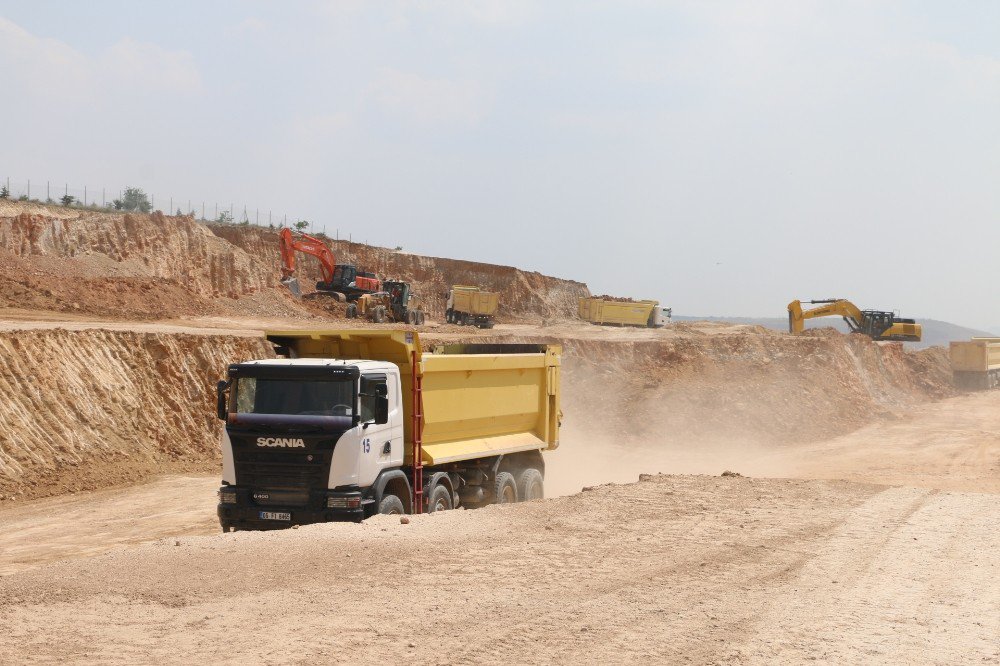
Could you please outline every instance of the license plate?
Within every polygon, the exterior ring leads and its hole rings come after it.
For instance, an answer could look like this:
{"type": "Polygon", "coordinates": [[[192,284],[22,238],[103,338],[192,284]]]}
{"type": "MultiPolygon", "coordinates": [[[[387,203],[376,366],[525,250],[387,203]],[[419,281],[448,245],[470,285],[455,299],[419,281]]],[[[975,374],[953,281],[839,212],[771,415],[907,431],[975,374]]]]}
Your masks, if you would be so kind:
{"type": "Polygon", "coordinates": [[[259,514],[259,518],[265,520],[270,520],[291,521],[291,514],[287,512],[270,512],[260,511],[259,514]]]}

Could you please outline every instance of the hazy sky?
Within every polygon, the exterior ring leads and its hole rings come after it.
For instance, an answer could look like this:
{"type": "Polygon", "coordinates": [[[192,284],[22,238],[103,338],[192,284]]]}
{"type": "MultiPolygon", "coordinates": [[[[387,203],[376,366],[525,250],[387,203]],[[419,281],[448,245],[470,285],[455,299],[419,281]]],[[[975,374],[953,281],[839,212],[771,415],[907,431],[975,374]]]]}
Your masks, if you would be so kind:
{"type": "Polygon", "coordinates": [[[165,197],[286,212],[364,239],[421,253],[508,264],[587,282],[594,292],[659,298],[680,314],[782,316],[790,299],[844,295],[862,304],[984,328],[1000,324],[1000,1],[660,2],[383,1],[379,2],[57,2],[0,0],[0,177],[114,188],[137,183],[166,204],[165,197]]]}

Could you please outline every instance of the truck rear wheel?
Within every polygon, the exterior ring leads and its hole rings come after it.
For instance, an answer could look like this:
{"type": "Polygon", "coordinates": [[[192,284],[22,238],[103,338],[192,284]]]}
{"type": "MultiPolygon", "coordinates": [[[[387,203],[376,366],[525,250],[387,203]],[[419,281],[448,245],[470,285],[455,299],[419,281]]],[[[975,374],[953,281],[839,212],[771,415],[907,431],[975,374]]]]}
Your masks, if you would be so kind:
{"type": "Polygon", "coordinates": [[[422,310],[418,310],[416,314],[417,314],[417,325],[424,325],[425,323],[425,314],[422,310]]]}
{"type": "Polygon", "coordinates": [[[517,489],[520,502],[544,498],[544,482],[542,473],[538,470],[534,468],[529,468],[524,470],[518,475],[517,482],[517,489]]]}
{"type": "Polygon", "coordinates": [[[445,317],[446,323],[451,324],[455,323],[454,322],[454,317],[453,312],[451,309],[447,309],[445,313],[445,317]]]}
{"type": "Polygon", "coordinates": [[[428,513],[453,509],[453,499],[449,490],[444,484],[438,483],[433,488],[429,497],[428,505],[427,509],[428,513]]]}
{"type": "Polygon", "coordinates": [[[499,472],[496,476],[494,487],[494,503],[501,504],[514,503],[518,501],[518,490],[513,475],[508,472],[499,472]]]}
{"type": "Polygon", "coordinates": [[[383,495],[383,497],[379,505],[379,514],[395,515],[401,515],[405,513],[404,505],[401,499],[395,495],[389,494],[383,495]]]}

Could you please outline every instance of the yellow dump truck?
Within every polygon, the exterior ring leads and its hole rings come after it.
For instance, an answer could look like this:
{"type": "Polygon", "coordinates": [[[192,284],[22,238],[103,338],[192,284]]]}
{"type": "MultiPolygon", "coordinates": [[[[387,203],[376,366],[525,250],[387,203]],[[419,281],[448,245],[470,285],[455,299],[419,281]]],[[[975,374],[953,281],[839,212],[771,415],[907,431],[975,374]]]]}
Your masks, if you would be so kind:
{"type": "Polygon", "coordinates": [[[1000,384],[1000,338],[975,337],[968,341],[951,342],[949,352],[955,386],[966,390],[981,390],[997,388],[1000,384]]]}
{"type": "Polygon", "coordinates": [[[581,318],[591,323],[605,325],[636,326],[653,328],[666,326],[671,316],[671,308],[660,308],[658,301],[653,300],[633,301],[615,301],[594,297],[584,298],[579,298],[578,313],[581,318]]]}
{"type": "Polygon", "coordinates": [[[415,331],[351,330],[345,331],[277,331],[265,333],[280,357],[232,364],[218,387],[218,417],[226,423],[222,437],[223,464],[218,513],[223,531],[271,528],[334,520],[360,520],[377,513],[418,513],[542,498],[545,465],[541,452],[558,447],[560,422],[560,346],[543,345],[449,345],[425,352],[415,331]]]}
{"type": "Polygon", "coordinates": [[[499,295],[494,292],[487,292],[473,286],[455,285],[450,292],[446,306],[446,322],[464,325],[474,325],[480,328],[494,328],[494,318],[498,308],[499,295]]]}

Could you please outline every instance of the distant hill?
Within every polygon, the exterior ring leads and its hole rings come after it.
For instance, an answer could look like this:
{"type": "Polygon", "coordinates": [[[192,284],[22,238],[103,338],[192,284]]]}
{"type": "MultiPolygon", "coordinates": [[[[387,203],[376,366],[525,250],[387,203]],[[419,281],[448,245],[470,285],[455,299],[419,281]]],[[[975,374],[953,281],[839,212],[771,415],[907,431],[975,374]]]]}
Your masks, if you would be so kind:
{"type": "MultiPolygon", "coordinates": [[[[965,327],[940,320],[919,318],[915,320],[922,325],[923,338],[920,343],[907,343],[912,348],[924,348],[937,345],[945,346],[951,341],[967,340],[973,337],[982,336],[991,337],[996,335],[990,332],[965,327]]],[[[787,331],[788,327],[787,318],[758,318],[673,315],[673,321],[715,321],[739,324],[757,325],[776,330],[787,331]]],[[[845,333],[849,331],[847,325],[839,317],[827,317],[807,322],[807,328],[815,328],[832,327],[845,333]]]]}

